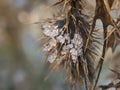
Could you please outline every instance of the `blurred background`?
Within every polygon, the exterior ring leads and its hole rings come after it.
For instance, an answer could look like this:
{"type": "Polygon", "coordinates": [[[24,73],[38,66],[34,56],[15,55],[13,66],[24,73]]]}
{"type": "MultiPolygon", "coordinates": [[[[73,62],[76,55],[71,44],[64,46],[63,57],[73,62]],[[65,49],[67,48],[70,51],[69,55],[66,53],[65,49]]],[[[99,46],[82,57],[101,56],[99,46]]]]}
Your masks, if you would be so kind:
{"type": "MultiPolygon", "coordinates": [[[[42,62],[42,56],[44,56],[44,54],[41,50],[40,46],[42,45],[39,41],[39,39],[41,34],[40,27],[40,23],[39,25],[40,20],[47,18],[52,18],[54,13],[60,10],[56,9],[58,8],[49,7],[50,5],[54,3],[55,0],[0,0],[0,90],[69,90],[69,86],[67,82],[65,82],[65,78],[61,71],[55,72],[54,74],[50,74],[50,70],[49,65],[42,62]],[[48,77],[48,79],[45,78],[48,77]]],[[[107,67],[115,67],[116,63],[111,65],[111,62],[114,63],[113,60],[117,62],[117,65],[120,61],[120,47],[118,47],[116,51],[116,54],[113,55],[110,49],[108,54],[106,55],[110,58],[106,58],[106,61],[105,66],[103,72],[103,76],[101,77],[101,81],[98,83],[100,83],[107,79],[107,82],[103,82],[106,83],[114,78],[114,74],[109,74],[112,73],[107,67]],[[111,60],[108,64],[107,60],[111,60]]]]}
{"type": "Polygon", "coordinates": [[[49,76],[50,71],[49,67],[45,63],[43,64],[41,55],[42,56],[43,55],[40,49],[40,44],[39,40],[40,36],[40,24],[35,24],[35,23],[40,21],[41,19],[50,18],[53,16],[54,9],[50,8],[47,7],[55,1],[53,0],[4,0],[0,0],[0,90],[63,90],[64,84],[63,79],[61,73],[56,73],[52,75],[46,80],[44,79],[49,76]],[[60,79],[57,78],[59,77],[60,79]]]}

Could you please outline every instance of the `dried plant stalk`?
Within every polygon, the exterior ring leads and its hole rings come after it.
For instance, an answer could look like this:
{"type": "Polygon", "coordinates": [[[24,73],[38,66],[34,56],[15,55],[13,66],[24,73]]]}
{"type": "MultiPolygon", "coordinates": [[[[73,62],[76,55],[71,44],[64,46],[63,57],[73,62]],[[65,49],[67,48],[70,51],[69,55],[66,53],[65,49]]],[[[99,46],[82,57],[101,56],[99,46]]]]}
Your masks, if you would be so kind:
{"type": "Polygon", "coordinates": [[[86,3],[85,0],[60,0],[53,5],[53,7],[62,3],[63,5],[63,11],[60,19],[50,20],[44,23],[43,26],[43,34],[47,37],[49,38],[49,42],[46,42],[44,45],[44,50],[48,53],[47,58],[47,59],[52,65],[56,67],[57,65],[58,67],[62,66],[66,73],[67,74],[69,75],[68,79],[70,80],[72,90],[75,90],[76,87],[75,87],[77,83],[84,83],[86,90],[92,90],[92,85],[94,90],[96,89],[96,87],[102,67],[107,47],[108,33],[107,29],[108,25],[112,25],[115,29],[117,35],[120,35],[119,29],[115,22],[112,18],[110,14],[110,11],[114,0],[96,0],[96,3],[95,16],[94,16],[92,25],[89,24],[91,23],[87,20],[91,18],[91,16],[87,15],[84,13],[82,12],[87,11],[85,8],[86,3]],[[99,57],[99,53],[98,50],[100,50],[100,45],[102,45],[101,40],[100,34],[95,28],[96,20],[100,18],[103,24],[103,39],[104,37],[103,47],[102,56],[100,56],[100,60],[98,64],[98,73],[97,78],[95,82],[95,85],[93,86],[95,71],[95,67],[94,62],[96,61],[96,57],[99,57]]]}

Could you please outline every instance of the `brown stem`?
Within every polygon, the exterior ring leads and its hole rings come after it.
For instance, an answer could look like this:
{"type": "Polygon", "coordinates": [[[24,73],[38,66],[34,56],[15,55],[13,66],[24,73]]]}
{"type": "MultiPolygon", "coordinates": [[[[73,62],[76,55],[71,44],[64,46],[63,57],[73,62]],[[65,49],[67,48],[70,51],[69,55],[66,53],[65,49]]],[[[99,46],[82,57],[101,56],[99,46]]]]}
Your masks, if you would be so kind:
{"type": "Polygon", "coordinates": [[[90,31],[89,30],[89,34],[85,45],[84,54],[86,53],[87,48],[90,41],[91,35],[92,37],[92,33],[94,30],[96,21],[96,17],[94,17],[92,27],[90,31]]]}

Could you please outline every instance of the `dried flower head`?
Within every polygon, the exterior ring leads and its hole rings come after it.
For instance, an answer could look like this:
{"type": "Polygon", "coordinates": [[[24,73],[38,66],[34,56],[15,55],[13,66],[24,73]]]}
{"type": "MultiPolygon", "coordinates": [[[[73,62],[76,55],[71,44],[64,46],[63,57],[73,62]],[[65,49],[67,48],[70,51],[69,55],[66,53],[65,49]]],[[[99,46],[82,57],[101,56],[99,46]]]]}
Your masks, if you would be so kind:
{"type": "Polygon", "coordinates": [[[47,60],[52,64],[53,64],[64,67],[66,71],[65,71],[69,76],[68,78],[70,79],[72,84],[77,84],[75,83],[80,82],[85,83],[86,89],[88,89],[88,84],[90,83],[92,84],[93,82],[95,70],[95,67],[94,62],[96,61],[96,57],[100,56],[99,55],[98,51],[100,50],[101,41],[100,40],[100,35],[96,29],[92,35],[90,40],[90,44],[89,42],[86,49],[86,44],[88,37],[90,29],[90,26],[89,17],[83,13],[83,12],[85,8],[83,9],[85,2],[84,0],[61,0],[54,5],[56,5],[62,3],[64,4],[63,10],[64,8],[64,14],[61,19],[57,19],[49,21],[50,23],[47,22],[43,24],[43,35],[50,39],[44,44],[44,50],[48,53],[47,56],[47,60]]]}

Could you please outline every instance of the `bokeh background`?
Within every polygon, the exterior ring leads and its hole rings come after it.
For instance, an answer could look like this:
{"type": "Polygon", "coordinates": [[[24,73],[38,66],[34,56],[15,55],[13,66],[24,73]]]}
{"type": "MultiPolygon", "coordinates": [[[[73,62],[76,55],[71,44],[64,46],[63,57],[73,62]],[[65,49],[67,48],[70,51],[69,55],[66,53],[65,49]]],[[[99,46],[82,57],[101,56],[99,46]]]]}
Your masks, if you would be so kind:
{"type": "MultiPolygon", "coordinates": [[[[43,63],[41,58],[45,55],[44,54],[41,50],[40,45],[41,47],[41,41],[40,43],[39,39],[41,35],[40,24],[39,22],[43,19],[48,18],[52,18],[55,13],[59,11],[60,10],[56,7],[57,8],[49,7],[49,6],[53,4],[55,0],[0,0],[0,90],[69,90],[69,85],[66,81],[65,83],[65,78],[61,71],[50,73],[49,63],[43,63]]],[[[110,82],[115,76],[109,69],[110,68],[114,68],[119,66],[120,60],[120,47],[117,47],[116,53],[112,54],[111,50],[109,48],[109,51],[106,57],[106,61],[103,69],[101,78],[99,83],[102,84],[110,82]]],[[[94,5],[94,2],[90,4],[94,5]]]]}

